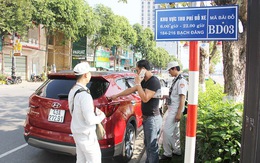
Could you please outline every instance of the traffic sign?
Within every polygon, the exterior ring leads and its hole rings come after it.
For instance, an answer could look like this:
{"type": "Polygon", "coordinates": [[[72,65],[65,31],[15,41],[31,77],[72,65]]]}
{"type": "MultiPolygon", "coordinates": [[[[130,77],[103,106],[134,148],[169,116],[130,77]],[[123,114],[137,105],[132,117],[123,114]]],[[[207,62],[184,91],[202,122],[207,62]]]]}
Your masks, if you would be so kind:
{"type": "Polygon", "coordinates": [[[199,41],[206,40],[204,41],[217,40],[238,40],[238,5],[234,6],[209,7],[189,8],[185,8],[163,9],[155,10],[156,14],[155,41],[179,41],[183,40],[188,41],[199,41]]]}
{"type": "Polygon", "coordinates": [[[203,1],[211,1],[209,0],[155,0],[154,4],[155,2],[155,4],[164,3],[168,3],[181,2],[190,2],[203,1]]]}

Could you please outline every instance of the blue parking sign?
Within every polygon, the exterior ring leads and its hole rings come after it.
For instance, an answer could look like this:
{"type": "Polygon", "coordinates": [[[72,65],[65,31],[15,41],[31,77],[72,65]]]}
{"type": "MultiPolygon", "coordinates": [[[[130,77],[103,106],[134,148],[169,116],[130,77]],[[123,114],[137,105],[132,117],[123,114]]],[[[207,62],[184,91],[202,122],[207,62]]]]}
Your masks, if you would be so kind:
{"type": "Polygon", "coordinates": [[[156,10],[156,24],[155,37],[156,41],[177,41],[184,40],[188,41],[195,40],[193,41],[208,40],[237,40],[238,16],[238,6],[223,6],[219,7],[211,7],[189,8],[178,8],[172,9],[156,10]]]}

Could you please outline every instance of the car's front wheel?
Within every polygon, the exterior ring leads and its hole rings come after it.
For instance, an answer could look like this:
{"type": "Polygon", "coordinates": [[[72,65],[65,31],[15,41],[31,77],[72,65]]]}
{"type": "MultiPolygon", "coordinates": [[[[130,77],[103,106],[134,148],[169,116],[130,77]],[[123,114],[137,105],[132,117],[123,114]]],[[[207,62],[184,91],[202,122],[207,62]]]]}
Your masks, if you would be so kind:
{"type": "Polygon", "coordinates": [[[132,158],[134,150],[135,145],[136,133],[134,126],[133,126],[130,122],[127,126],[125,134],[124,143],[122,154],[119,158],[118,156],[118,160],[120,160],[120,162],[128,162],[132,158]]]}

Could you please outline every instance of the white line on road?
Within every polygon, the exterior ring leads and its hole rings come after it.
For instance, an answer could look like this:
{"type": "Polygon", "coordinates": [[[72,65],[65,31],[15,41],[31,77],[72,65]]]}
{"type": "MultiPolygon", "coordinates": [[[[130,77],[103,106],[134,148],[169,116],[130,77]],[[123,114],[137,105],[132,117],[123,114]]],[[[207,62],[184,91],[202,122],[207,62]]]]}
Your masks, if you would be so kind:
{"type": "Polygon", "coordinates": [[[25,143],[27,144],[24,144],[7,152],[0,155],[0,159],[18,150],[27,146],[29,144],[25,143]]]}

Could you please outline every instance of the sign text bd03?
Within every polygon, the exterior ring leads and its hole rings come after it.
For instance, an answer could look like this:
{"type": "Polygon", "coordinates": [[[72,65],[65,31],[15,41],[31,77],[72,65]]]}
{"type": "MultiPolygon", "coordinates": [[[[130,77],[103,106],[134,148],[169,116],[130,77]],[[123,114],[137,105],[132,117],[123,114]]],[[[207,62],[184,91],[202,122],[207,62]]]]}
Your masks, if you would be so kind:
{"type": "Polygon", "coordinates": [[[156,24],[155,37],[156,41],[179,41],[183,40],[190,41],[194,40],[195,41],[208,40],[206,41],[215,40],[238,40],[238,6],[224,6],[222,7],[211,7],[189,8],[178,8],[172,9],[156,10],[156,24]]]}

